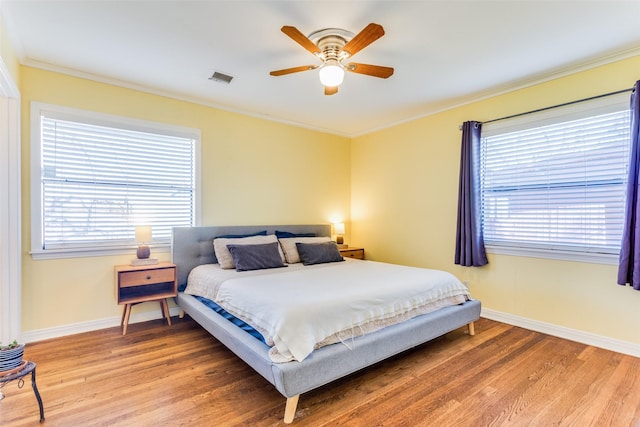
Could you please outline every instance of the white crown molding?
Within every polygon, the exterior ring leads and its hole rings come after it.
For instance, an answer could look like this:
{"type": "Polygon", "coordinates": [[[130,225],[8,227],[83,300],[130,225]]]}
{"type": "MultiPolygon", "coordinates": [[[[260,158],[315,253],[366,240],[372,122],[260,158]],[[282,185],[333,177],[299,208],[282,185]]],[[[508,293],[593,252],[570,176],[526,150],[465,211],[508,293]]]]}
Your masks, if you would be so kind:
{"type": "Polygon", "coordinates": [[[640,357],[640,344],[625,341],[560,326],[494,310],[483,308],[481,310],[481,317],[538,332],[577,342],[636,357],[640,357]]]}
{"type": "MultiPolygon", "coordinates": [[[[626,50],[609,55],[571,64],[567,66],[541,73],[526,79],[516,81],[489,89],[466,97],[462,97],[447,103],[439,103],[435,106],[424,113],[386,125],[368,130],[351,137],[356,137],[379,131],[441,113],[512,92],[534,86],[602,66],[634,57],[640,55],[640,47],[626,50]]],[[[632,87],[634,82],[627,82],[628,88],[632,87]]],[[[621,87],[616,90],[626,89],[621,87]]]]}
{"type": "Polygon", "coordinates": [[[26,58],[21,63],[22,65],[93,81],[155,95],[217,109],[224,111],[279,123],[343,137],[351,137],[348,134],[340,133],[330,129],[312,126],[302,123],[276,118],[272,116],[247,111],[215,103],[202,98],[187,96],[180,94],[155,88],[145,86],[103,76],[84,72],[26,58]]]}
{"type": "MultiPolygon", "coordinates": [[[[321,128],[297,122],[275,118],[271,116],[247,111],[215,103],[201,98],[183,95],[171,92],[84,72],[26,58],[19,57],[20,63],[23,65],[120,87],[169,98],[256,118],[348,138],[354,138],[403,124],[511,92],[540,84],[577,73],[640,55],[640,47],[618,52],[605,56],[578,62],[524,79],[497,86],[481,92],[436,104],[421,114],[375,128],[352,134],[337,132],[331,129],[321,128]]],[[[630,87],[633,82],[628,82],[630,87]]]]}

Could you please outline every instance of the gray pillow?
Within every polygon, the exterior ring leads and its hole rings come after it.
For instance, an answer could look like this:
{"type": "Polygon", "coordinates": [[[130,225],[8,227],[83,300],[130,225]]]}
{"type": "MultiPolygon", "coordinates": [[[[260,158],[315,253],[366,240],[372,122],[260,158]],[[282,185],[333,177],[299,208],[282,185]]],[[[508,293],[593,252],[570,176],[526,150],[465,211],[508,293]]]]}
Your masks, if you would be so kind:
{"type": "Polygon", "coordinates": [[[279,250],[279,246],[277,242],[272,243],[240,245],[232,244],[226,245],[231,254],[237,271],[245,271],[284,267],[288,267],[282,260],[279,250]]]}
{"type": "Polygon", "coordinates": [[[344,261],[335,242],[329,241],[330,242],[314,243],[296,243],[296,247],[303,265],[309,265],[344,261]]]}
{"type": "MultiPolygon", "coordinates": [[[[278,241],[275,235],[267,235],[265,236],[259,235],[241,238],[214,238],[213,242],[214,252],[217,260],[221,268],[226,269],[230,269],[235,268],[231,254],[226,246],[231,244],[236,245],[263,244],[270,243],[278,241]]],[[[282,259],[284,263],[284,254],[282,254],[282,259]]]]}

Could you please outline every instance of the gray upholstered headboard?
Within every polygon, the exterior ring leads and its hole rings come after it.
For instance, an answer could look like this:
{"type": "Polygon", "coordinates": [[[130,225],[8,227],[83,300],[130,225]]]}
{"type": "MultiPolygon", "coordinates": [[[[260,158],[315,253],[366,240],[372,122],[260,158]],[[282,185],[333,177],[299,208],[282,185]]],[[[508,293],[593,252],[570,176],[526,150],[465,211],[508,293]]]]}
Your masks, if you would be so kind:
{"type": "Polygon", "coordinates": [[[183,287],[186,283],[190,271],[195,267],[202,264],[211,264],[217,262],[213,247],[213,239],[218,236],[229,235],[241,235],[255,233],[266,230],[268,234],[275,234],[275,230],[296,233],[314,233],[318,236],[331,236],[331,224],[316,224],[314,225],[287,225],[265,226],[212,226],[190,227],[174,227],[172,235],[172,261],[177,265],[178,279],[178,286],[183,287]]]}

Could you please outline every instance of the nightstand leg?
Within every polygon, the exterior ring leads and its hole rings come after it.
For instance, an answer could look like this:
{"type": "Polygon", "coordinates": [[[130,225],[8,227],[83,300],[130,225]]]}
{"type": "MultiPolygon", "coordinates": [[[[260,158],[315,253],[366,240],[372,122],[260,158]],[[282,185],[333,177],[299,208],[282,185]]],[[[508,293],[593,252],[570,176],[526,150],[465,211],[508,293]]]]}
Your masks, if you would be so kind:
{"type": "Polygon", "coordinates": [[[122,323],[123,331],[122,335],[126,335],[127,328],[129,320],[131,309],[132,304],[125,304],[125,307],[123,313],[123,321],[122,323]]]}
{"type": "Polygon", "coordinates": [[[170,314],[167,302],[166,303],[166,299],[160,300],[161,308],[163,315],[166,319],[169,326],[171,325],[170,314]]]}
{"type": "Polygon", "coordinates": [[[122,327],[124,325],[124,321],[126,312],[126,303],[123,307],[122,313],[120,326],[122,327]]]}

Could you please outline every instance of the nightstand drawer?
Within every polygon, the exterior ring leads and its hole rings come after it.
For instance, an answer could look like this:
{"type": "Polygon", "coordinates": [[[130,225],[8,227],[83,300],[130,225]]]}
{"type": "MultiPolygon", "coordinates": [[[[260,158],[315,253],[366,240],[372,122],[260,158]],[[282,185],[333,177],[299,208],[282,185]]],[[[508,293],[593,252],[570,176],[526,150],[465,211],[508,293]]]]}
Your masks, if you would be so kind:
{"type": "Polygon", "coordinates": [[[149,284],[172,282],[175,280],[175,268],[162,268],[160,269],[138,271],[128,271],[119,273],[119,285],[122,289],[124,287],[139,286],[149,284]]]}
{"type": "Polygon", "coordinates": [[[340,254],[344,257],[358,259],[363,260],[364,258],[364,249],[362,248],[358,248],[352,247],[354,248],[346,247],[348,248],[344,248],[340,249],[340,254]]]}

